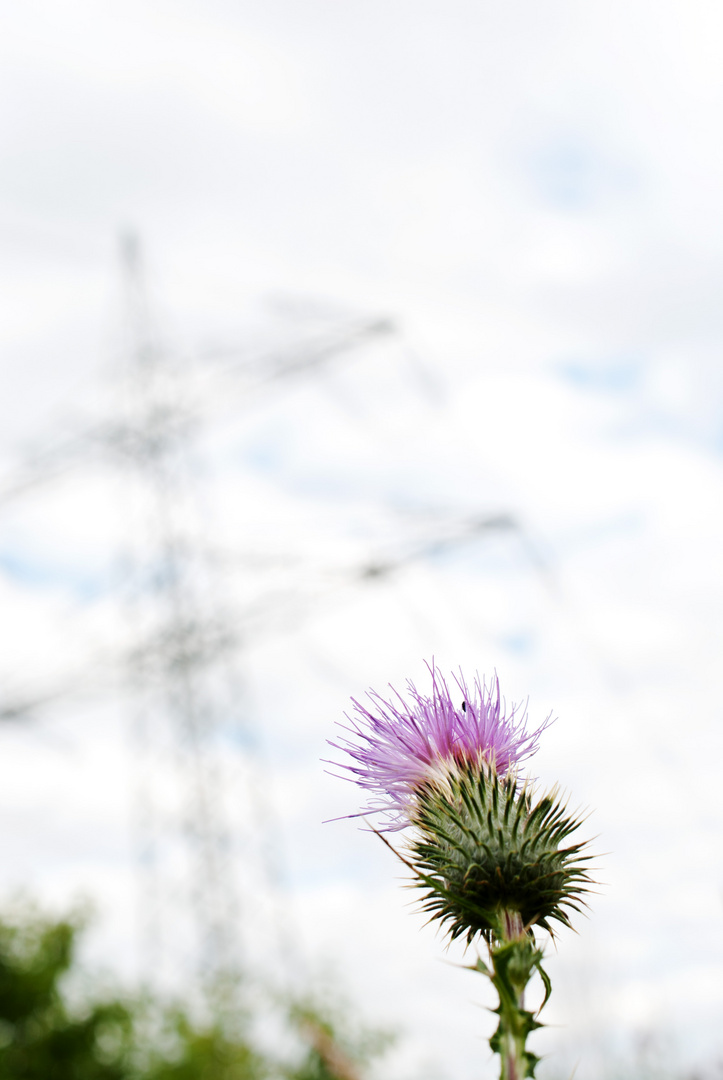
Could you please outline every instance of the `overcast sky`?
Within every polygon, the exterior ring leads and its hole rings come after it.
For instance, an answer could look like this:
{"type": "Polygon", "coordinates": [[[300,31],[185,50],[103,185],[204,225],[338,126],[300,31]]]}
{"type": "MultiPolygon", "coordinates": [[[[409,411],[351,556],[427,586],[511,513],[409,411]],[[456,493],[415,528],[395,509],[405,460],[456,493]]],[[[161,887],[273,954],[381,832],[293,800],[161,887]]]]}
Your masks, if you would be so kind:
{"type": "MultiPolygon", "coordinates": [[[[531,720],[557,715],[533,768],[544,783],[561,782],[575,803],[591,808],[604,883],[577,935],[563,934],[549,965],[557,988],[538,1046],[579,1077],[597,1076],[601,1059],[656,1031],[670,1059],[709,1061],[723,1046],[716,1030],[723,1008],[721,737],[723,621],[723,305],[723,14],[713,2],[428,0],[83,2],[5,4],[0,49],[0,342],[0,453],[9,476],[32,448],[50,446],[115,412],[123,311],[117,237],[129,228],[141,235],[155,322],[172,355],[186,359],[241,342],[293,339],[320,320],[389,316],[399,333],[339,359],[323,373],[255,392],[226,375],[208,393],[208,422],[197,442],[204,541],[238,559],[229,591],[243,610],[267,588],[296,601],[270,609],[262,631],[238,615],[245,710],[257,731],[282,833],[289,908],[310,965],[332,966],[369,1020],[404,1032],[386,1072],[402,1079],[492,1076],[483,990],[470,975],[442,964],[443,944],[410,908],[391,855],[352,822],[320,823],[357,810],[359,795],[318,764],[352,693],[425,678],[423,660],[499,676],[509,701],[528,700],[531,720]],[[403,556],[478,516],[507,515],[514,524],[413,563],[386,582],[341,586],[359,562],[403,556]]],[[[82,454],[62,478],[4,506],[0,517],[1,677],[7,699],[83,688],[2,732],[3,888],[24,886],[57,902],[82,893],[96,895],[108,914],[96,940],[108,964],[121,963],[131,940],[134,883],[128,825],[133,770],[126,757],[123,713],[107,690],[123,626],[114,586],[127,519],[117,512],[122,480],[82,454]]]]}

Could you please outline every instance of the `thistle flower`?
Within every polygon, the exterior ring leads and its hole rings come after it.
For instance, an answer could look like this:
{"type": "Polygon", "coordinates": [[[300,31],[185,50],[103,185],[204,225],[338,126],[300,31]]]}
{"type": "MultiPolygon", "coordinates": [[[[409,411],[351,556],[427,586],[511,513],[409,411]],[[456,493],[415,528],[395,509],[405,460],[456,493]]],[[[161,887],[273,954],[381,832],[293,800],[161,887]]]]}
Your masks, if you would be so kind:
{"type": "Polygon", "coordinates": [[[501,1057],[501,1080],[522,1080],[533,1075],[538,1058],[526,1048],[527,1036],[542,1025],[524,1006],[524,991],[534,971],[539,971],[549,998],[551,984],[542,966],[543,953],[533,934],[536,927],[552,932],[552,920],[569,926],[568,910],[580,910],[589,881],[584,843],[567,844],[567,838],[580,826],[581,818],[568,812],[557,788],[538,796],[532,784],[519,778],[519,765],[534,752],[550,717],[533,733],[527,731],[525,710],[515,706],[506,711],[496,676],[489,688],[477,675],[470,689],[461,674],[453,677],[454,698],[444,677],[428,664],[432,680],[432,696],[422,695],[410,681],[405,698],[394,690],[390,701],[370,690],[368,707],[353,699],[353,715],[347,715],[349,738],[330,744],[348,753],[355,764],[342,766],[359,786],[373,795],[363,813],[380,812],[387,816],[386,832],[413,826],[406,857],[396,852],[414,875],[413,884],[426,888],[422,906],[446,927],[451,938],[466,937],[468,944],[480,934],[489,946],[490,967],[479,958],[473,968],[489,977],[499,994],[498,1026],[489,1043],[501,1057]]]}
{"type": "Polygon", "coordinates": [[[432,696],[421,694],[410,680],[407,684],[407,699],[390,687],[393,696],[388,701],[374,691],[367,691],[368,706],[352,698],[353,715],[345,714],[350,726],[340,725],[353,737],[329,744],[349,754],[356,764],[342,766],[359,786],[373,794],[360,816],[370,813],[386,813],[388,831],[402,829],[411,823],[421,793],[431,787],[444,787],[451,776],[493,768],[500,774],[506,774],[535,752],[541,734],[551,721],[549,716],[535,732],[527,733],[525,708],[515,705],[507,710],[500,694],[499,682],[496,676],[488,687],[477,673],[470,688],[461,672],[453,677],[454,694],[445,679],[433,665],[427,665],[432,679],[432,696]]]}

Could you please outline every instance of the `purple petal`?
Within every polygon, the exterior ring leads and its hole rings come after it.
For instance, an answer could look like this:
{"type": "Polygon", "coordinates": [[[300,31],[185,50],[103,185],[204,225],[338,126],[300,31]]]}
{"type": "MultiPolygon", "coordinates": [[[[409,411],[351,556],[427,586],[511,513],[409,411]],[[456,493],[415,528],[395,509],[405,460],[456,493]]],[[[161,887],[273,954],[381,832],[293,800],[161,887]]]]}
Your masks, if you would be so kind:
{"type": "Polygon", "coordinates": [[[355,782],[372,796],[362,813],[386,813],[391,831],[408,825],[418,792],[431,776],[447,767],[479,767],[485,760],[502,773],[514,768],[536,751],[539,737],[551,721],[549,716],[535,732],[527,733],[526,707],[514,706],[507,712],[496,675],[489,686],[476,674],[470,687],[461,673],[453,676],[454,699],[445,679],[433,664],[427,665],[432,679],[432,696],[424,695],[408,680],[406,698],[391,687],[391,698],[387,700],[373,690],[367,692],[368,705],[352,699],[353,712],[345,715],[349,725],[338,725],[351,736],[329,744],[348,754],[354,763],[341,765],[355,782]]]}

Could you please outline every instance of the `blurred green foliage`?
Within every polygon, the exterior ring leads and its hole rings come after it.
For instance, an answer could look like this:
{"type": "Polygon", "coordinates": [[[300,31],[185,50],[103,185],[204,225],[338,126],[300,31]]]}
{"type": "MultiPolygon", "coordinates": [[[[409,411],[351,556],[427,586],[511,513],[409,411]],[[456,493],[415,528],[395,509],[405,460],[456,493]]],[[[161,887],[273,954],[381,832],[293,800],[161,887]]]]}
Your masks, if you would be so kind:
{"type": "Polygon", "coordinates": [[[199,1022],[183,1007],[169,1004],[150,994],[135,997],[101,992],[90,984],[84,993],[70,992],[78,972],[77,945],[85,923],[78,918],[51,919],[30,908],[0,919],[0,1080],[360,1080],[362,1067],[385,1047],[388,1039],[364,1032],[348,1037],[343,1016],[334,1016],[306,1002],[282,1006],[283,1020],[290,1035],[295,1033],[300,1050],[291,1060],[279,1060],[253,1046],[245,1019],[239,1015],[232,1029],[220,1021],[199,1022]]]}
{"type": "Polygon", "coordinates": [[[163,1015],[164,1027],[163,1038],[156,1041],[147,1038],[135,1047],[137,1060],[136,1069],[131,1075],[138,1080],[263,1080],[278,1071],[241,1036],[232,1037],[226,1034],[220,1025],[202,1027],[194,1025],[185,1013],[177,1009],[163,1015]]]}
{"type": "Polygon", "coordinates": [[[80,1013],[71,1013],[61,991],[61,981],[73,963],[77,924],[69,920],[47,921],[33,913],[21,922],[0,920],[0,1080],[125,1080],[133,1074],[129,1071],[133,1038],[133,1014],[120,999],[90,1003],[80,1013]]]}

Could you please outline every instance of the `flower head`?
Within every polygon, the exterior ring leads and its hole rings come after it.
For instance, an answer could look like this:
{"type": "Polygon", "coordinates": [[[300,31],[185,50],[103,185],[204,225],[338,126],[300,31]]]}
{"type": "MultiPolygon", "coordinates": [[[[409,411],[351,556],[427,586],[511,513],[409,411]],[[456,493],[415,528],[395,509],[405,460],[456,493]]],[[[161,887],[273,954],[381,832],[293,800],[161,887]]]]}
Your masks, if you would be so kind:
{"type": "Polygon", "coordinates": [[[402,829],[411,822],[421,793],[431,787],[444,786],[449,778],[464,772],[478,772],[488,767],[503,775],[535,752],[540,735],[550,721],[550,717],[534,732],[528,734],[525,707],[513,706],[506,711],[496,676],[488,686],[477,673],[470,688],[461,673],[452,677],[453,693],[445,679],[433,665],[428,665],[432,681],[432,696],[423,695],[409,680],[405,698],[391,687],[392,700],[386,700],[374,691],[368,691],[369,706],[352,699],[353,713],[347,716],[350,726],[343,726],[353,737],[330,744],[348,753],[355,763],[343,766],[359,786],[373,794],[364,813],[387,813],[389,830],[402,829]]]}

